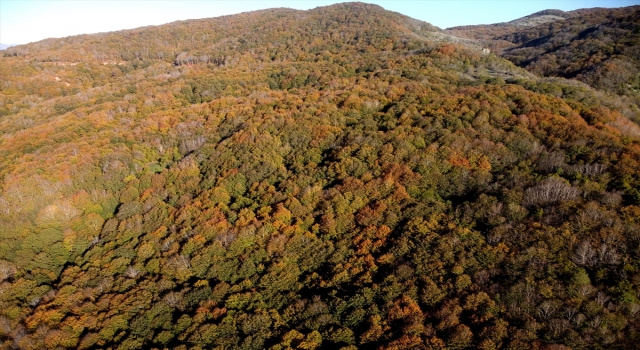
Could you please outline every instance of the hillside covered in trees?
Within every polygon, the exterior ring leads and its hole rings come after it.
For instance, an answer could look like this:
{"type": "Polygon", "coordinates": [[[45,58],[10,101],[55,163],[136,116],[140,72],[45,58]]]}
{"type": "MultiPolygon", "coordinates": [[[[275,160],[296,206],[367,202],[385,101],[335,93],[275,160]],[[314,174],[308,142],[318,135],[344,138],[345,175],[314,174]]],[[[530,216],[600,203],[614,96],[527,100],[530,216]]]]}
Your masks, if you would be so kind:
{"type": "Polygon", "coordinates": [[[552,76],[577,79],[594,87],[630,97],[636,104],[640,103],[640,6],[622,8],[606,8],[584,9],[568,12],[553,10],[544,11],[510,22],[491,25],[482,25],[450,28],[446,31],[452,34],[479,40],[515,64],[541,76],[552,76]]]}
{"type": "MultiPolygon", "coordinates": [[[[606,86],[536,75],[495,54],[487,54],[478,38],[460,38],[429,24],[365,3],[348,3],[303,11],[277,9],[108,33],[47,40],[7,49],[0,58],[0,269],[0,349],[165,349],[490,349],[635,348],[640,338],[640,113],[628,96],[606,86]]],[[[531,25],[527,30],[570,23],[570,19],[531,25]]]]}

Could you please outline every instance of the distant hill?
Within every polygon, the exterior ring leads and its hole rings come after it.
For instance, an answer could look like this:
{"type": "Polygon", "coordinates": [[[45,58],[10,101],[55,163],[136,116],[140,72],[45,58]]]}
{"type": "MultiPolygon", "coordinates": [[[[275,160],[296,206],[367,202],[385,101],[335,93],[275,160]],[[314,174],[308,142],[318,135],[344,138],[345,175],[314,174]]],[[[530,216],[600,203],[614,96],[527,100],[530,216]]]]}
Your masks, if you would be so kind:
{"type": "Polygon", "coordinates": [[[609,9],[602,8],[585,9],[568,12],[553,10],[544,11],[510,22],[491,25],[448,28],[445,32],[456,35],[479,40],[499,54],[521,67],[541,76],[554,76],[577,79],[598,88],[636,98],[640,92],[640,5],[625,8],[609,9]]]}
{"type": "Polygon", "coordinates": [[[571,16],[569,13],[559,10],[544,10],[530,15],[507,22],[483,25],[476,25],[462,26],[447,28],[444,32],[459,36],[483,41],[486,46],[490,46],[495,50],[498,44],[497,37],[530,27],[546,23],[550,23],[563,20],[571,16]]]}
{"type": "Polygon", "coordinates": [[[0,44],[0,50],[4,50],[10,47],[15,46],[17,45],[14,44],[0,44]]]}

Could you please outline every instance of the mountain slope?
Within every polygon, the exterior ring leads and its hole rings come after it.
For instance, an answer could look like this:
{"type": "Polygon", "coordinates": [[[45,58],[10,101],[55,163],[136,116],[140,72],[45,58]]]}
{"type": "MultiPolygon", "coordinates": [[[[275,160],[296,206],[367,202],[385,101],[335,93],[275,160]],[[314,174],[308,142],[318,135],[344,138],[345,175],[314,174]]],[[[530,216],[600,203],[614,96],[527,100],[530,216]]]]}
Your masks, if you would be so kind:
{"type": "Polygon", "coordinates": [[[483,53],[479,45],[455,38],[430,25],[371,5],[352,3],[301,11],[277,9],[112,33],[43,41],[10,49],[0,60],[0,234],[0,348],[61,348],[102,349],[177,348],[279,349],[428,348],[633,347],[638,340],[640,272],[636,263],[640,253],[640,131],[618,98],[568,80],[538,78],[504,59],[483,53]]]}
{"type": "Polygon", "coordinates": [[[640,89],[640,38],[638,32],[638,26],[640,15],[640,6],[618,9],[587,9],[555,14],[555,19],[546,17],[546,11],[523,18],[536,19],[547,18],[551,22],[523,27],[517,25],[518,21],[495,25],[451,28],[450,32],[457,35],[472,36],[499,51],[501,55],[521,67],[541,76],[556,76],[577,79],[597,88],[629,96],[637,100],[640,89]]]}
{"type": "Polygon", "coordinates": [[[10,50],[5,55],[27,56],[42,61],[84,61],[93,59],[104,60],[154,60],[163,59],[171,62],[182,51],[199,58],[203,53],[215,59],[230,53],[254,54],[257,48],[273,51],[282,50],[294,42],[315,51],[321,51],[333,44],[345,45],[360,49],[368,47],[383,49],[389,38],[403,36],[428,36],[441,31],[434,26],[372,5],[351,3],[347,5],[337,5],[333,10],[320,9],[305,11],[286,9],[273,9],[216,18],[174,22],[167,25],[87,36],[83,35],[61,39],[49,39],[10,50]],[[370,26],[377,29],[375,35],[366,28],[370,26]],[[358,16],[349,16],[348,11],[356,11],[358,16]]]}
{"type": "Polygon", "coordinates": [[[497,37],[515,32],[527,28],[547,23],[551,23],[563,20],[572,16],[571,14],[560,10],[545,10],[508,22],[485,25],[476,25],[462,26],[447,28],[446,31],[455,35],[483,41],[486,44],[496,45],[495,41],[497,37]]]}
{"type": "Polygon", "coordinates": [[[537,74],[559,76],[581,80],[597,88],[611,91],[622,94],[640,91],[640,7],[632,7],[622,12],[612,11],[606,15],[598,13],[586,13],[562,23],[543,31],[534,29],[515,35],[506,36],[501,39],[510,41],[520,45],[505,52],[504,57],[519,65],[537,74]]]}

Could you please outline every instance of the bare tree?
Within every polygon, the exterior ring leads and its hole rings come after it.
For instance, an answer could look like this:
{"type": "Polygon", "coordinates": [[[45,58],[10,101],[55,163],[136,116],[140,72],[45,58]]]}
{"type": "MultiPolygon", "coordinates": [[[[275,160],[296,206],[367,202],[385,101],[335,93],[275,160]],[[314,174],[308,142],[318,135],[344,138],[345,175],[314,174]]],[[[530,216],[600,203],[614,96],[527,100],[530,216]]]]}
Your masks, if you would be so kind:
{"type": "Polygon", "coordinates": [[[525,204],[529,206],[550,204],[555,202],[574,199],[579,196],[580,192],[578,188],[573,187],[565,180],[555,176],[546,179],[534,187],[528,188],[525,192],[525,199],[524,197],[525,204]]]}
{"type": "Polygon", "coordinates": [[[184,298],[182,294],[178,292],[170,292],[165,296],[164,300],[166,304],[170,306],[175,308],[182,309],[184,306],[183,302],[183,298],[184,298]]]}
{"type": "Polygon", "coordinates": [[[538,311],[538,315],[544,319],[548,319],[554,314],[556,310],[556,306],[552,302],[547,300],[543,302],[539,305],[537,309],[538,311]]]}
{"type": "Polygon", "coordinates": [[[578,310],[573,307],[569,306],[563,308],[563,313],[567,321],[571,321],[576,314],[578,310]]]}
{"type": "Polygon", "coordinates": [[[17,271],[17,270],[14,265],[10,262],[1,259],[0,264],[0,282],[2,282],[9,279],[13,277],[17,271]]]}
{"type": "Polygon", "coordinates": [[[578,288],[578,292],[581,296],[586,297],[587,297],[592,294],[596,291],[596,288],[588,284],[586,284],[581,286],[578,288]]]}
{"type": "Polygon", "coordinates": [[[538,159],[536,169],[539,171],[548,172],[552,172],[559,168],[563,167],[565,159],[565,154],[561,151],[559,152],[543,152],[538,159]]]}
{"type": "Polygon", "coordinates": [[[568,170],[580,173],[580,174],[588,176],[596,176],[601,174],[606,170],[606,166],[602,164],[578,164],[580,165],[575,165],[567,166],[568,170]]]}
{"type": "Polygon", "coordinates": [[[583,241],[578,247],[575,252],[572,259],[576,264],[580,266],[591,265],[593,264],[596,253],[588,241],[583,241]]]}
{"type": "Polygon", "coordinates": [[[125,272],[125,276],[129,277],[127,278],[135,279],[140,273],[140,271],[134,267],[133,266],[129,266],[125,272]]]}
{"type": "Polygon", "coordinates": [[[606,293],[602,292],[598,292],[598,293],[595,300],[599,305],[604,306],[605,303],[611,299],[606,293]]]}

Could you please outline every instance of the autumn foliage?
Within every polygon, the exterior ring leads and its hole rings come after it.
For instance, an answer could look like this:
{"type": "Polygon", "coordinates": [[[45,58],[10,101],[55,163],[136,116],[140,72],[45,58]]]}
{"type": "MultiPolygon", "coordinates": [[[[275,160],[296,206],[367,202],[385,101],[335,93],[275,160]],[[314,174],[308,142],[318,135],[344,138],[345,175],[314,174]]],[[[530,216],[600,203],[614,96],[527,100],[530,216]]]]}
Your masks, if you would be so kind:
{"type": "Polygon", "coordinates": [[[50,40],[15,48],[0,60],[0,310],[0,349],[78,348],[83,349],[195,348],[244,349],[457,349],[632,348],[637,344],[640,324],[640,137],[636,111],[620,108],[620,98],[567,80],[538,78],[503,59],[468,46],[438,41],[440,29],[372,5],[353,3],[302,11],[279,9],[114,33],[50,40]]]}

